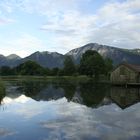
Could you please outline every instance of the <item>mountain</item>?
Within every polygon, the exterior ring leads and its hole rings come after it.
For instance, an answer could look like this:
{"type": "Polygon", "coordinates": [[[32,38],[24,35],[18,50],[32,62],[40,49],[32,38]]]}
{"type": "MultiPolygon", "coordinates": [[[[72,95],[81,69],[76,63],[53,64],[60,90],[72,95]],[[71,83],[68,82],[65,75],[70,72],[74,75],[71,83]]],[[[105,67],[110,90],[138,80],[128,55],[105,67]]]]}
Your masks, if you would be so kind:
{"type": "Polygon", "coordinates": [[[11,54],[6,57],[6,58],[10,60],[15,60],[13,59],[17,60],[22,58],[15,54],[11,54]]]}
{"type": "Polygon", "coordinates": [[[128,50],[128,51],[138,55],[140,55],[140,49],[131,49],[133,50],[128,50]]]}
{"type": "Polygon", "coordinates": [[[17,65],[17,62],[21,59],[18,55],[14,54],[12,54],[8,56],[0,55],[0,66],[8,66],[12,67],[17,65]]]}
{"type": "Polygon", "coordinates": [[[35,61],[36,62],[42,66],[45,67],[53,68],[56,67],[63,67],[63,63],[65,56],[56,52],[46,52],[48,51],[40,52],[38,51],[24,58],[20,58],[19,56],[15,54],[10,54],[12,55],[6,56],[0,55],[0,66],[8,66],[13,67],[25,62],[29,60],[35,61]]]}
{"type": "Polygon", "coordinates": [[[6,62],[6,57],[2,55],[0,55],[0,65],[4,65],[6,62]]]}
{"type": "Polygon", "coordinates": [[[41,66],[46,67],[52,68],[57,67],[63,67],[63,63],[64,59],[65,56],[56,52],[50,52],[44,51],[46,52],[38,52],[40,51],[36,52],[27,57],[26,57],[19,61],[19,63],[22,63],[29,60],[35,61],[41,65],[41,66]]]}
{"type": "Polygon", "coordinates": [[[105,45],[101,45],[96,43],[91,43],[89,44],[88,44],[79,48],[74,49],[67,53],[66,55],[69,55],[73,57],[77,64],[78,63],[79,63],[81,57],[84,52],[88,50],[96,50],[101,55],[105,58],[111,58],[113,61],[114,65],[124,62],[127,62],[133,64],[140,64],[140,57],[139,53],[140,55],[139,48],[136,52],[136,50],[132,50],[117,48],[105,45]]]}
{"type": "Polygon", "coordinates": [[[12,54],[6,57],[7,56],[0,55],[0,66],[8,66],[13,67],[18,65],[26,61],[31,60],[36,62],[40,64],[41,66],[50,68],[59,67],[59,68],[63,67],[63,63],[66,55],[67,56],[68,55],[74,58],[75,63],[78,64],[83,53],[88,50],[95,50],[99,52],[104,58],[111,58],[113,61],[114,65],[116,65],[124,61],[133,64],[140,64],[140,49],[125,49],[113,47],[112,46],[102,45],[95,43],[91,43],[75,49],[74,49],[70,51],[64,55],[56,52],[47,52],[49,51],[40,52],[38,51],[24,58],[21,58],[15,54],[12,54]]]}

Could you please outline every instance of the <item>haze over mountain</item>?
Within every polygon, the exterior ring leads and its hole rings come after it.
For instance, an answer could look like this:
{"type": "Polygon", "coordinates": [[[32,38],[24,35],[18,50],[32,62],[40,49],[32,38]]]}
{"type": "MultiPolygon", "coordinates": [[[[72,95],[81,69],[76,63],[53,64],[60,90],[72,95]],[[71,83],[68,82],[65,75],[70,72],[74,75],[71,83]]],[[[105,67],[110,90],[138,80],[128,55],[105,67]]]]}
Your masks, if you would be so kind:
{"type": "Polygon", "coordinates": [[[83,46],[72,50],[65,54],[65,55],[55,52],[47,52],[49,51],[40,52],[38,51],[24,58],[20,58],[20,57],[14,54],[7,56],[0,55],[0,66],[8,66],[13,67],[18,65],[26,61],[31,60],[36,62],[40,64],[41,66],[50,68],[59,67],[63,67],[63,62],[65,58],[65,56],[69,55],[69,56],[73,57],[74,60],[76,64],[78,64],[83,53],[88,50],[95,50],[103,56],[103,58],[109,58],[113,60],[113,64],[116,65],[120,63],[125,62],[133,64],[140,64],[140,49],[133,49],[131,50],[118,48],[110,46],[97,44],[98,43],[90,43],[88,44],[83,46]]]}

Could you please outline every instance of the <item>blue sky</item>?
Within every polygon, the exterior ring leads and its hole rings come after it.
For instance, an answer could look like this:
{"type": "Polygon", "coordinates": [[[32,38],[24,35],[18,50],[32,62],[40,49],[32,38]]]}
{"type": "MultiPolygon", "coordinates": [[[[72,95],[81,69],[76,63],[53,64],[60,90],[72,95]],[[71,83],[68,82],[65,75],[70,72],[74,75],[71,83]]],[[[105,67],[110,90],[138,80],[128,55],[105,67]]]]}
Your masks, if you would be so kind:
{"type": "Polygon", "coordinates": [[[8,55],[12,53],[16,53],[22,57],[24,57],[36,51],[56,51],[63,54],[72,49],[93,42],[124,48],[140,48],[140,0],[0,0],[0,40],[1,54],[8,55]]]}

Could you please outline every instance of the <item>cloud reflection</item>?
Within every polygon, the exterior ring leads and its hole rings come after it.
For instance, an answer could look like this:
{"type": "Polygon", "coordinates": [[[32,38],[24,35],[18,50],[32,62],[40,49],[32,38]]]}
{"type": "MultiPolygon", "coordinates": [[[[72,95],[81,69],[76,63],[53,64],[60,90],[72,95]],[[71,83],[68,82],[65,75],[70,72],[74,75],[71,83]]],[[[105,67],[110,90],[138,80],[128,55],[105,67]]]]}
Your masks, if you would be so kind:
{"type": "Polygon", "coordinates": [[[14,135],[15,133],[15,132],[4,128],[0,128],[0,137],[3,136],[1,137],[11,136],[9,135],[14,135]]]}
{"type": "Polygon", "coordinates": [[[17,98],[13,99],[9,97],[7,97],[3,98],[2,102],[4,103],[2,104],[9,104],[17,102],[18,103],[25,103],[31,99],[25,96],[26,95],[22,95],[17,98]]]}
{"type": "Polygon", "coordinates": [[[58,108],[57,115],[58,113],[58,118],[54,120],[48,121],[41,121],[40,123],[41,127],[45,128],[49,133],[47,140],[50,139],[56,139],[80,140],[89,139],[114,140],[122,140],[129,139],[140,138],[140,133],[139,135],[140,130],[139,123],[140,110],[138,109],[140,104],[135,105],[135,108],[131,107],[125,111],[123,111],[113,103],[111,106],[104,106],[94,110],[85,106],[70,102],[71,103],[64,103],[66,104],[60,103],[58,108]]]}

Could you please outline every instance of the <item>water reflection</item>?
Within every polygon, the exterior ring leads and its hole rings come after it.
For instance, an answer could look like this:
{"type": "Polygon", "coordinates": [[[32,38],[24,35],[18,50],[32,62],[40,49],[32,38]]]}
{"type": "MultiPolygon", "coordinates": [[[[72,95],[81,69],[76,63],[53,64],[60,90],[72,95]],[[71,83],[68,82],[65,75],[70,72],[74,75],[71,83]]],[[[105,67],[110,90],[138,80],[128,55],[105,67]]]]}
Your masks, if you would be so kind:
{"type": "Polygon", "coordinates": [[[1,82],[0,83],[0,106],[1,104],[3,99],[6,95],[4,84],[1,82]]]}
{"type": "Polygon", "coordinates": [[[100,86],[100,84],[96,84],[96,86],[94,83],[90,82],[88,83],[80,84],[79,91],[81,96],[83,100],[83,104],[84,104],[89,107],[97,107],[102,103],[104,99],[107,95],[109,92],[109,87],[106,85],[101,84],[100,86]]]}
{"type": "Polygon", "coordinates": [[[139,102],[140,102],[140,88],[126,88],[118,87],[115,87],[111,88],[111,90],[110,96],[111,100],[113,100],[120,108],[124,109],[130,106],[139,102]]]}
{"type": "Polygon", "coordinates": [[[56,82],[34,81],[20,81],[16,82],[6,82],[5,85],[6,92],[2,92],[1,97],[2,101],[2,105],[7,107],[4,111],[0,109],[0,140],[13,140],[18,139],[23,140],[27,139],[34,140],[56,140],[54,139],[63,140],[103,140],[117,140],[140,139],[140,129],[139,125],[140,119],[140,104],[138,103],[140,99],[139,89],[133,88],[127,89],[116,87],[110,87],[109,85],[101,84],[95,84],[91,81],[82,83],[77,83],[65,81],[56,82]],[[132,106],[132,104],[136,104],[132,106]]]}
{"type": "Polygon", "coordinates": [[[100,84],[96,84],[90,81],[89,82],[79,83],[75,83],[66,81],[62,81],[53,83],[49,83],[44,81],[23,81],[21,82],[7,83],[6,89],[6,93],[5,90],[0,89],[0,102],[5,101],[9,101],[13,99],[21,100],[23,101],[25,97],[29,97],[37,101],[44,101],[57,100],[65,97],[69,103],[71,101],[73,102],[85,105],[88,107],[97,108],[104,105],[108,105],[112,103],[112,102],[116,104],[121,108],[124,109],[140,101],[140,88],[133,88],[113,87],[108,86],[110,85],[100,84]],[[6,95],[6,99],[2,99],[5,97],[6,95]]]}

